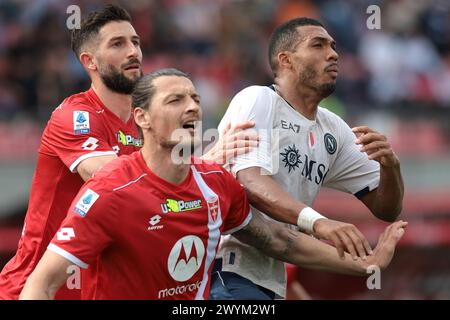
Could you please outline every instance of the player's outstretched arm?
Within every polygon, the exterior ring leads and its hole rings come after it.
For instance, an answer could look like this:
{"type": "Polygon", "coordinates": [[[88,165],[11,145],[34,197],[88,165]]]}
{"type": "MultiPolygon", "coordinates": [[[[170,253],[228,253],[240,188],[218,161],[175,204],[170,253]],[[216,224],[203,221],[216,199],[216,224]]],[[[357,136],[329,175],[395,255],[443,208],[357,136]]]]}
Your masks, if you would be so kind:
{"type": "Polygon", "coordinates": [[[51,251],[47,250],[34,270],[28,278],[24,287],[20,295],[19,299],[24,300],[53,300],[57,291],[67,280],[70,275],[67,271],[69,267],[74,264],[58,254],[51,251]]]}
{"type": "Polygon", "coordinates": [[[276,220],[299,226],[304,231],[312,233],[319,238],[332,241],[340,256],[344,257],[344,251],[348,251],[355,260],[359,257],[364,258],[372,252],[369,244],[362,233],[352,224],[342,222],[330,219],[325,219],[325,217],[318,218],[315,211],[293,197],[290,193],[285,190],[270,176],[261,174],[261,170],[258,166],[240,170],[237,174],[237,178],[243,186],[248,195],[249,201],[253,206],[266,214],[276,220]]]}
{"type": "Polygon", "coordinates": [[[387,221],[395,221],[401,211],[404,192],[404,185],[400,169],[400,162],[388,141],[386,136],[366,126],[352,127],[352,131],[360,136],[354,142],[361,146],[361,151],[367,154],[369,159],[374,160],[380,163],[380,180],[378,188],[365,195],[361,200],[372,212],[377,218],[387,221]]]}
{"type": "Polygon", "coordinates": [[[226,128],[223,134],[218,141],[207,153],[202,156],[203,160],[213,161],[221,165],[225,165],[233,162],[233,160],[236,156],[247,153],[254,148],[258,146],[259,138],[255,132],[245,130],[255,127],[255,123],[251,121],[246,121],[239,123],[233,127],[229,124],[226,128]]]}
{"type": "Polygon", "coordinates": [[[397,244],[403,235],[407,223],[402,221],[396,222],[387,227],[380,237],[373,254],[365,260],[359,259],[355,261],[346,253],[344,260],[340,258],[333,247],[325,243],[307,235],[268,221],[258,214],[254,214],[254,216],[247,226],[234,234],[239,240],[255,247],[262,251],[266,254],[280,260],[294,264],[306,268],[338,273],[353,275],[367,275],[367,268],[372,265],[376,265],[383,270],[388,266],[392,258],[397,244]]]}

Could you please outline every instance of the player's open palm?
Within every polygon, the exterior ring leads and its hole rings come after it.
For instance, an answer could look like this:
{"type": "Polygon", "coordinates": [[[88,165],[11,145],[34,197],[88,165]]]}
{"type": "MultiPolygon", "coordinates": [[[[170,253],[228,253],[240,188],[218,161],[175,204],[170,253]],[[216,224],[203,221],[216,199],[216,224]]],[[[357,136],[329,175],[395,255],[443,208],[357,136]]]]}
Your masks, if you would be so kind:
{"type": "Polygon", "coordinates": [[[382,271],[388,266],[391,261],[394,254],[397,243],[399,242],[403,235],[406,227],[408,223],[403,221],[398,221],[388,226],[384,232],[380,236],[376,247],[372,256],[369,257],[367,261],[370,265],[377,265],[382,271]]]}
{"type": "Polygon", "coordinates": [[[353,132],[358,135],[358,137],[355,142],[356,144],[361,145],[361,152],[366,152],[369,159],[377,161],[382,165],[387,167],[391,167],[398,166],[400,162],[398,158],[394,152],[390,144],[387,140],[386,136],[366,126],[353,127],[352,130],[353,132]]]}
{"type": "Polygon", "coordinates": [[[222,165],[233,163],[234,158],[239,155],[247,153],[258,146],[259,142],[259,137],[254,130],[246,130],[254,127],[255,123],[251,121],[244,121],[232,127],[230,124],[228,124],[219,140],[202,158],[204,160],[210,160],[222,165]]]}
{"type": "Polygon", "coordinates": [[[314,235],[322,239],[331,241],[336,248],[340,257],[345,258],[345,252],[348,252],[355,261],[359,257],[364,259],[373,252],[368,241],[364,236],[354,225],[330,219],[319,219],[314,224],[314,235]]]}

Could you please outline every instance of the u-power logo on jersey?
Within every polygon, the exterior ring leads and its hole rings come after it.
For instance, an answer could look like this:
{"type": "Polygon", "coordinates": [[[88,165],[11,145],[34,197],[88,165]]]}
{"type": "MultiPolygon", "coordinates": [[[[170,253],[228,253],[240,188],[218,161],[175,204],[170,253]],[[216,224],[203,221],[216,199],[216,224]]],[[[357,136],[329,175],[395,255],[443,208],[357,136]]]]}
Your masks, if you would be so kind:
{"type": "Polygon", "coordinates": [[[142,147],[143,145],[143,139],[134,137],[132,135],[126,134],[119,130],[117,134],[117,136],[118,142],[125,146],[131,146],[142,147]]]}
{"type": "Polygon", "coordinates": [[[177,213],[182,212],[194,210],[203,208],[202,207],[202,200],[198,199],[199,200],[186,201],[182,200],[166,199],[166,202],[161,204],[161,208],[163,213],[165,214],[171,212],[177,213]]]}

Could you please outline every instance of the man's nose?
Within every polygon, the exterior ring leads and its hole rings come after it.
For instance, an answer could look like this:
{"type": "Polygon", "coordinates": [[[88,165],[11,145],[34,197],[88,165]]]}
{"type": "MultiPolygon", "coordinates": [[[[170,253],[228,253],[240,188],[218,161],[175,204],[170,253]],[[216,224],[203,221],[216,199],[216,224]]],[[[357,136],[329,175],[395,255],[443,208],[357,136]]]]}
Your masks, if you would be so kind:
{"type": "Polygon", "coordinates": [[[328,55],[327,60],[332,60],[337,61],[339,57],[339,55],[336,51],[336,50],[331,47],[330,47],[328,55]]]}
{"type": "Polygon", "coordinates": [[[188,100],[190,101],[189,102],[186,108],[186,112],[193,112],[198,113],[201,109],[200,104],[197,102],[192,98],[188,100]]]}
{"type": "Polygon", "coordinates": [[[134,43],[130,41],[128,45],[128,57],[137,57],[139,54],[139,47],[134,44],[134,43]]]}

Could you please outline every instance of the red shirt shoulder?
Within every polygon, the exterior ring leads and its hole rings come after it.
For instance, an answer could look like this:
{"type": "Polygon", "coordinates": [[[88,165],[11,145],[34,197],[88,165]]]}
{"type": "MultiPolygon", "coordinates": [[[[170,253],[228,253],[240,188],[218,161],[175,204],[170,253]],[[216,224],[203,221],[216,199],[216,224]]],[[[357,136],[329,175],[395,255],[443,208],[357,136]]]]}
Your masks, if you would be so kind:
{"type": "Polygon", "coordinates": [[[76,172],[76,168],[79,163],[87,158],[108,155],[114,155],[129,154],[138,149],[142,144],[137,128],[132,117],[126,122],[123,121],[107,108],[106,108],[92,89],[85,92],[73,95],[64,100],[55,110],[52,115],[43,134],[40,150],[40,153],[60,158],[61,160],[72,172],[76,172]]]}

